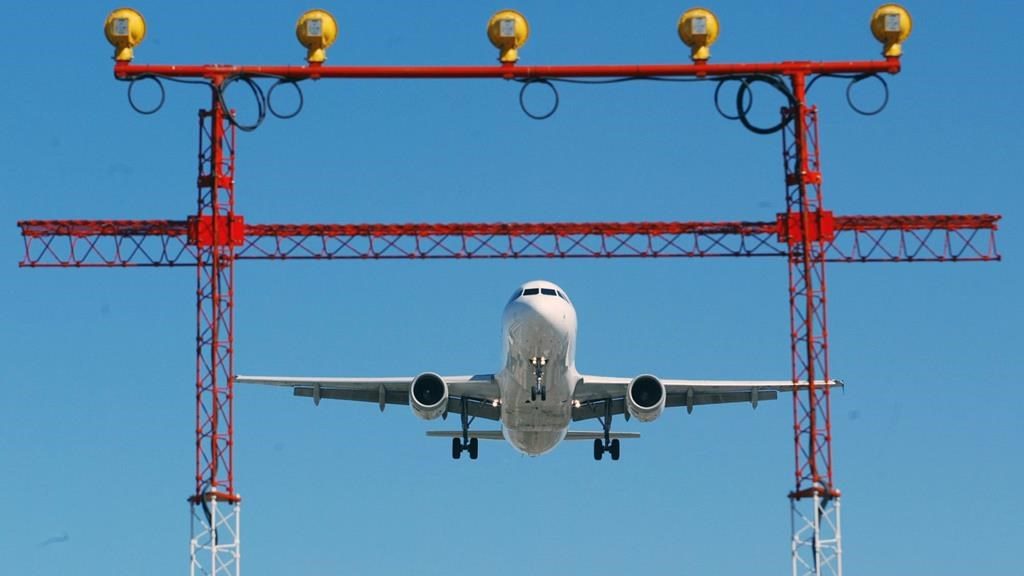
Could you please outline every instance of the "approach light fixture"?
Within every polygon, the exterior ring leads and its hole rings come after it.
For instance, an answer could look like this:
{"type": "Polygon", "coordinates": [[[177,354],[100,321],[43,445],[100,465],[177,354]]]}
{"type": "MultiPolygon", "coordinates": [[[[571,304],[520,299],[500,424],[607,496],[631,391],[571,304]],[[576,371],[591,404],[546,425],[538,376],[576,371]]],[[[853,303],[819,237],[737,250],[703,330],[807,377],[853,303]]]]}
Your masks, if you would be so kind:
{"type": "Polygon", "coordinates": [[[130,8],[120,8],[111,12],[107,17],[104,24],[104,32],[108,41],[115,49],[114,59],[119,62],[130,62],[133,58],[133,48],[142,42],[145,36],[146,30],[145,20],[139,12],[130,8]]]}
{"type": "Polygon", "coordinates": [[[296,36],[298,40],[307,50],[307,62],[311,64],[320,64],[326,60],[326,49],[333,44],[337,37],[338,27],[335,18],[328,12],[324,10],[314,9],[305,12],[299,19],[296,25],[296,36]]]}
{"type": "Polygon", "coordinates": [[[525,44],[529,36],[529,24],[523,15],[516,11],[507,9],[495,13],[490,19],[487,26],[487,33],[490,41],[500,52],[499,61],[509,65],[518,61],[518,48],[525,44]]]}
{"type": "Polygon", "coordinates": [[[883,4],[873,14],[871,20],[871,30],[876,39],[884,45],[883,55],[887,57],[900,57],[902,53],[902,44],[910,35],[912,28],[912,21],[909,11],[897,4],[883,4]]]}
{"type": "Polygon", "coordinates": [[[691,50],[691,59],[695,62],[703,62],[708,60],[710,56],[710,47],[717,39],[719,32],[719,24],[716,16],[709,10],[702,8],[692,8],[683,13],[678,22],[677,30],[680,38],[691,50]]]}

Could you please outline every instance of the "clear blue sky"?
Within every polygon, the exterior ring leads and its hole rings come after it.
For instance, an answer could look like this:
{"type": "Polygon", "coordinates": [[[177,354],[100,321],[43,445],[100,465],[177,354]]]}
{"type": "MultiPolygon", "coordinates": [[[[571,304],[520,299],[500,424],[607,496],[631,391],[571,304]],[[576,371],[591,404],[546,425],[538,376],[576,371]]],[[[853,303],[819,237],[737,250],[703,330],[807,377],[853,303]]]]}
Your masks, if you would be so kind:
{"type": "MultiPolygon", "coordinates": [[[[0,572],[7,574],[183,574],[187,569],[188,505],[194,458],[194,272],[190,270],[18,270],[22,246],[14,221],[32,218],[184,218],[195,206],[196,109],[207,104],[204,89],[170,85],[163,111],[147,118],[130,110],[100,26],[113,4],[84,0],[43,9],[17,2],[4,10],[1,59],[6,78],[0,99],[3,142],[0,254],[0,375],[6,391],[0,406],[0,572]]],[[[865,119],[845,106],[842,82],[820,82],[810,99],[821,106],[825,203],[838,214],[1002,213],[999,244],[1006,261],[996,264],[832,265],[828,275],[833,374],[850,384],[834,401],[836,479],[843,494],[845,565],[848,574],[1018,574],[1024,511],[1015,490],[1022,480],[1021,193],[1020,30],[1024,8],[1010,2],[912,2],[915,27],[885,113],[865,119]]],[[[448,443],[423,434],[453,423],[423,423],[405,408],[325,402],[318,409],[283,390],[244,388],[236,392],[237,486],[242,496],[243,567],[246,574],[677,574],[789,573],[791,401],[668,412],[655,424],[618,424],[645,437],[624,444],[621,462],[593,462],[587,443],[565,444],[542,458],[525,458],[503,443],[486,443],[477,462],[450,460],[448,443]]],[[[599,87],[563,86],[559,113],[544,123],[525,118],[516,104],[518,86],[500,81],[326,81],[305,84],[306,110],[292,121],[274,120],[238,140],[237,205],[249,222],[553,221],[771,219],[784,205],[779,136],[756,136],[715,115],[711,85],[640,83],[599,87]]],[[[252,374],[371,375],[492,371],[498,366],[500,310],[513,286],[533,278],[553,279],[573,297],[580,317],[579,369],[597,374],[724,378],[789,378],[786,266],[782,260],[657,261],[240,263],[237,272],[237,369],[252,374]]],[[[490,64],[496,55],[484,36],[485,21],[501,5],[477,2],[413,3],[324,3],[340,20],[341,39],[329,52],[330,64],[490,64]]],[[[136,54],[139,63],[303,63],[292,33],[302,2],[140,2],[150,33],[136,54]]],[[[681,62],[689,56],[674,34],[679,2],[587,2],[585,9],[525,0],[513,6],[528,15],[534,33],[521,55],[524,64],[681,62]]],[[[714,62],[875,58],[881,49],[867,30],[873,2],[719,2],[710,4],[723,22],[714,62]]]]}

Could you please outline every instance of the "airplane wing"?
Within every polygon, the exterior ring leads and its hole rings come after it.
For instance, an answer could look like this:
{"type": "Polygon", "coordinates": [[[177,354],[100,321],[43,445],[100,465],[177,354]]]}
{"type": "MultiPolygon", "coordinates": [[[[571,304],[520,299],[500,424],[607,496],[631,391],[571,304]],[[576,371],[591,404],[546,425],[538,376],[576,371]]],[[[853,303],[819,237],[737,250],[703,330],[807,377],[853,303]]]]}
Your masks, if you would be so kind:
{"type": "MultiPolygon", "coordinates": [[[[377,403],[382,412],[387,404],[409,404],[409,390],[415,377],[354,378],[256,376],[236,375],[235,383],[279,386],[292,388],[295,396],[312,398],[316,405],[322,398],[377,403]]],[[[447,412],[461,414],[464,407],[468,415],[493,420],[500,420],[500,390],[492,374],[463,376],[442,376],[449,389],[447,412]]]]}
{"type": "MultiPolygon", "coordinates": [[[[575,431],[571,430],[566,433],[565,440],[588,440],[601,439],[605,438],[605,433],[600,431],[575,431]]],[[[470,438],[478,438],[482,440],[505,440],[501,430],[469,430],[467,433],[470,438]]],[[[463,435],[463,431],[427,431],[426,435],[430,437],[445,437],[450,438],[454,437],[461,438],[463,435]]],[[[634,439],[640,437],[639,433],[627,432],[608,432],[608,439],[634,439]]]]}
{"type": "MultiPolygon", "coordinates": [[[[666,398],[665,407],[686,407],[690,413],[696,405],[748,402],[755,408],[760,400],[775,400],[779,392],[792,392],[807,389],[807,382],[744,380],[731,381],[719,380],[693,380],[659,379],[665,388],[666,398]]],[[[633,378],[610,377],[583,375],[575,388],[574,399],[580,404],[573,409],[573,421],[603,417],[607,411],[614,415],[625,413],[625,399],[627,388],[633,378]]],[[[831,380],[826,384],[830,387],[844,386],[840,380],[831,380]]]]}

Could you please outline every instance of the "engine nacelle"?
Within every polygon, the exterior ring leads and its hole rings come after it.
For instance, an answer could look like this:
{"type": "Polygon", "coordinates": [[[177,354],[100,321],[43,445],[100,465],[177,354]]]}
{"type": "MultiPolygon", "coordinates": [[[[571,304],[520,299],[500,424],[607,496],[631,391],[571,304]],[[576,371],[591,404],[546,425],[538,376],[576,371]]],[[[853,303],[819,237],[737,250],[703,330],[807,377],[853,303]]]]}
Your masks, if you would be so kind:
{"type": "Polygon", "coordinates": [[[634,378],[627,387],[626,400],[626,406],[630,416],[634,417],[643,422],[650,422],[659,417],[665,408],[666,398],[666,391],[662,382],[653,375],[641,375],[634,378]]]}
{"type": "Polygon", "coordinates": [[[409,402],[414,414],[420,418],[427,420],[432,420],[442,415],[447,408],[449,394],[447,383],[438,374],[427,372],[419,375],[414,379],[410,387],[409,402]]]}

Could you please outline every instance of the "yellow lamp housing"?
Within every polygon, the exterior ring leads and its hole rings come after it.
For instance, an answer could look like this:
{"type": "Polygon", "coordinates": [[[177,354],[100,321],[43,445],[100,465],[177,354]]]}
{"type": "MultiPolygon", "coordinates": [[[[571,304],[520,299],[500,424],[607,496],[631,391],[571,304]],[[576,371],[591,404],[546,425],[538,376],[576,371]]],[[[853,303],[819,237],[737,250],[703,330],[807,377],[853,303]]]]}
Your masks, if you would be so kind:
{"type": "Polygon", "coordinates": [[[501,10],[493,15],[490,19],[487,26],[487,33],[490,41],[500,52],[499,60],[503,63],[514,63],[518,61],[518,48],[525,44],[529,36],[529,25],[524,16],[515,10],[501,10]]]}
{"type": "Polygon", "coordinates": [[[127,62],[133,60],[133,47],[141,43],[145,37],[146,29],[145,20],[139,12],[130,8],[120,8],[111,12],[105,20],[104,29],[105,35],[108,41],[115,49],[115,60],[119,62],[127,62]]]}
{"type": "Polygon", "coordinates": [[[873,14],[871,20],[871,30],[876,39],[884,45],[883,55],[887,57],[900,57],[902,53],[902,44],[910,35],[912,28],[912,20],[908,11],[900,5],[894,4],[886,4],[879,7],[873,14]]]}
{"type": "Polygon", "coordinates": [[[326,60],[326,49],[333,44],[337,37],[338,27],[335,18],[327,11],[316,9],[305,12],[299,19],[296,25],[296,36],[298,40],[307,50],[307,62],[319,64],[326,60]]]}
{"type": "Polygon", "coordinates": [[[708,60],[710,56],[710,47],[717,39],[719,32],[719,24],[716,16],[709,10],[702,8],[692,8],[683,13],[678,22],[677,30],[680,38],[691,50],[691,59],[695,62],[700,62],[708,60]]]}

